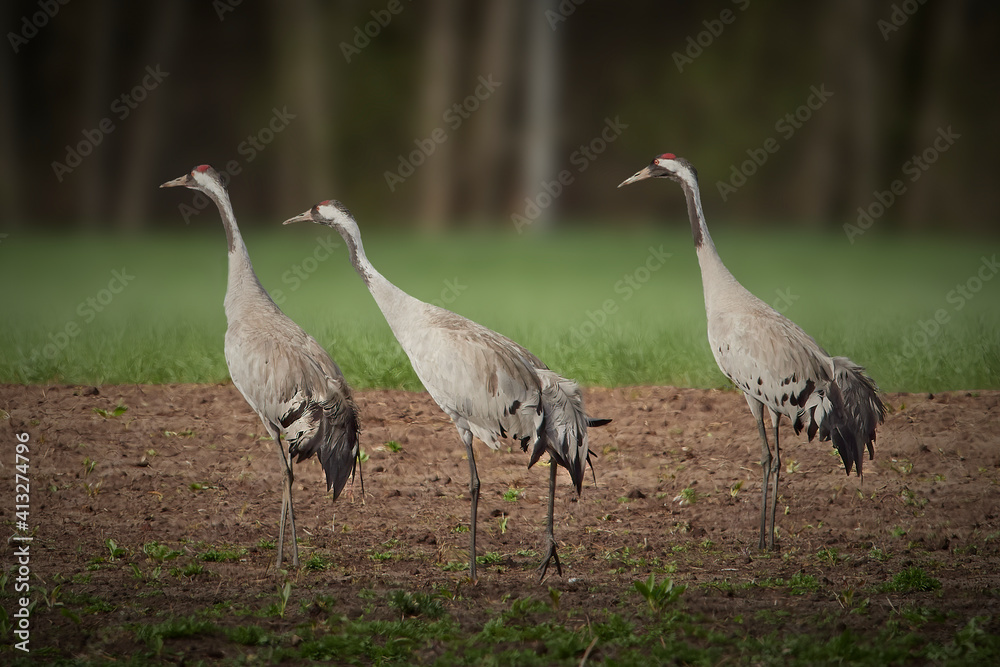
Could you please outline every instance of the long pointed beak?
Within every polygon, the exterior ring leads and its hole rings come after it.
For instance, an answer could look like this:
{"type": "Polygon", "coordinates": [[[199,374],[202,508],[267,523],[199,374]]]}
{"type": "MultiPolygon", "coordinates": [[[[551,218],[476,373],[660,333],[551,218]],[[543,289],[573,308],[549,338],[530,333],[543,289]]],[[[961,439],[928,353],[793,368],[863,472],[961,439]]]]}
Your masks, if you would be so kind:
{"type": "Polygon", "coordinates": [[[652,177],[652,175],[649,167],[648,166],[643,169],[637,172],[632,176],[621,183],[616,187],[620,188],[625,185],[626,185],[646,179],[652,177]]]}
{"type": "Polygon", "coordinates": [[[313,222],[312,211],[311,209],[300,214],[286,220],[281,224],[286,225],[298,222],[306,221],[313,222]]]}
{"type": "Polygon", "coordinates": [[[175,187],[185,187],[191,182],[191,178],[189,174],[184,174],[186,175],[180,177],[164,183],[159,186],[160,188],[175,187]]]}

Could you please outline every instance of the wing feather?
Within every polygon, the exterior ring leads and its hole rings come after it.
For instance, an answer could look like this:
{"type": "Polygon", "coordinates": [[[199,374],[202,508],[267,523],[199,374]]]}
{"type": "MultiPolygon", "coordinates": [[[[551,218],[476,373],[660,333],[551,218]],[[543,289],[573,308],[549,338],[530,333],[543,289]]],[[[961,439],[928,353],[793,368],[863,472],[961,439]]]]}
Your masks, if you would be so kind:
{"type": "Polygon", "coordinates": [[[355,471],[359,448],[360,418],[350,390],[338,366],[319,343],[278,310],[279,316],[262,320],[242,318],[231,322],[226,335],[225,354],[233,382],[262,420],[275,426],[288,444],[288,453],[300,462],[316,454],[325,472],[328,486],[336,498],[355,471]]]}

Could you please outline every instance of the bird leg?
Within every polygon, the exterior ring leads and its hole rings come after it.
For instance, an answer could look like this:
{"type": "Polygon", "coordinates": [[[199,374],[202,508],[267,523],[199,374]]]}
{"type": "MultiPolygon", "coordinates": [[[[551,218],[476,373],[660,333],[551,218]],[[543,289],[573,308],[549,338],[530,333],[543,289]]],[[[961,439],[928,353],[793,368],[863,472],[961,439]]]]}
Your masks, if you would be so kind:
{"type": "Polygon", "coordinates": [[[470,470],[470,488],[471,506],[470,529],[470,578],[473,584],[477,582],[476,541],[476,532],[478,501],[480,490],[480,482],[475,461],[473,446],[473,436],[470,430],[459,428],[460,435],[466,447],[470,470]]]}
{"type": "Polygon", "coordinates": [[[277,429],[269,426],[268,429],[277,447],[283,470],[283,492],[281,516],[279,524],[279,537],[277,551],[277,566],[279,570],[282,564],[286,515],[290,523],[292,548],[292,566],[297,568],[299,564],[294,515],[292,504],[292,489],[293,475],[291,458],[286,453],[281,443],[280,435],[277,429]]]}
{"type": "Polygon", "coordinates": [[[774,541],[775,537],[775,516],[778,493],[778,485],[780,473],[780,451],[778,434],[779,430],[779,416],[772,413],[772,417],[775,445],[774,458],[772,464],[772,469],[774,477],[771,493],[770,520],[769,549],[773,550],[775,547],[774,541]]]}
{"type": "Polygon", "coordinates": [[[556,544],[554,536],[554,497],[557,468],[556,462],[550,458],[549,464],[550,472],[547,526],[546,539],[548,543],[548,549],[547,554],[539,569],[539,583],[543,580],[550,562],[553,558],[558,572],[562,576],[561,565],[556,549],[556,544]]]}
{"type": "MultiPolygon", "coordinates": [[[[761,462],[763,473],[760,529],[759,549],[765,550],[765,534],[767,530],[767,515],[768,489],[772,467],[772,458],[767,439],[766,430],[763,419],[763,405],[756,401],[748,402],[757,421],[762,447],[762,457],[761,462]]],[[[773,527],[773,511],[772,513],[772,529],[773,527]]],[[[772,547],[773,545],[773,532],[772,534],[772,547]]]]}

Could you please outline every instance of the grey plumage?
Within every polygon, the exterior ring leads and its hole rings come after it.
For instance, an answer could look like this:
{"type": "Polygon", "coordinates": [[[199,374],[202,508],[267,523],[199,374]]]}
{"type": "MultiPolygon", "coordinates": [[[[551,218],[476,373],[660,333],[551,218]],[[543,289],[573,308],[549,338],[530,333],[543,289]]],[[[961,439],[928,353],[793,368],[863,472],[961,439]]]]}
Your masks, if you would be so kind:
{"type": "Polygon", "coordinates": [[[470,467],[471,532],[470,577],[476,581],[476,518],[480,485],[472,445],[474,436],[494,450],[499,448],[502,437],[517,441],[524,451],[530,451],[529,468],[546,452],[551,456],[547,533],[549,550],[539,569],[543,578],[552,559],[561,573],[553,532],[553,499],[557,465],[567,469],[579,494],[589,456],[587,428],[608,422],[586,417],[579,385],[549,370],[536,356],[512,340],[454,313],[416,299],[396,287],[375,270],[366,257],[356,221],[340,202],[326,201],[284,222],[310,221],[329,226],[339,232],[347,244],[354,267],[364,281],[425,388],[454,423],[466,448],[470,467]]]}
{"type": "Polygon", "coordinates": [[[328,491],[332,490],[335,500],[355,472],[359,448],[360,420],[350,389],[337,365],[323,348],[280,310],[260,283],[254,271],[233,214],[228,195],[218,173],[206,164],[160,187],[185,187],[203,192],[215,202],[222,218],[228,239],[228,283],[224,304],[228,325],[225,337],[225,356],[233,383],[258,415],[277,446],[283,473],[283,496],[276,564],[281,567],[286,515],[292,532],[292,565],[299,565],[291,491],[293,479],[292,459],[301,462],[316,454],[325,472],[328,491]],[[281,444],[282,436],[288,444],[287,455],[281,444]]]}
{"type": "Polygon", "coordinates": [[[809,440],[833,441],[848,475],[853,468],[861,477],[864,449],[874,458],[875,427],[883,422],[885,410],[876,385],[860,366],[845,357],[832,357],[798,326],[745,289],[721,262],[705,223],[695,168],[688,162],[671,154],[662,154],[618,187],[649,178],[666,177],[679,183],[685,193],[694,242],[702,275],[710,346],[720,369],[742,391],[757,422],[762,445],[763,495],[761,508],[760,547],[774,547],[774,521],[780,465],[778,426],[781,414],[789,418],[797,435],[804,430],[809,440]],[[765,409],[771,418],[775,444],[773,460],[764,425],[765,409]],[[770,528],[767,532],[768,488],[773,473],[770,504],[770,528]]]}

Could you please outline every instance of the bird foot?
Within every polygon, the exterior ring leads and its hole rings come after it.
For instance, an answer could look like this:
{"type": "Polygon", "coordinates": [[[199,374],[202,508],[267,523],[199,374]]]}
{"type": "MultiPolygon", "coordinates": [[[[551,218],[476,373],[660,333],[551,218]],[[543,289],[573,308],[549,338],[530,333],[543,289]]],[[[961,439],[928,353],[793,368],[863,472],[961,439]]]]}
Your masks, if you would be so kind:
{"type": "Polygon", "coordinates": [[[549,548],[546,556],[539,568],[539,582],[543,581],[550,563],[550,561],[554,560],[557,571],[560,576],[562,576],[561,564],[557,553],[555,544],[553,540],[549,540],[549,548]]]}

